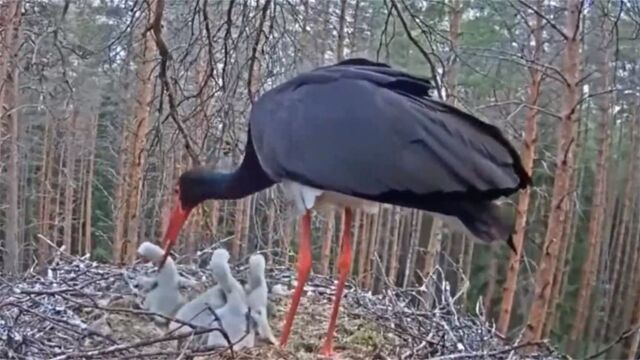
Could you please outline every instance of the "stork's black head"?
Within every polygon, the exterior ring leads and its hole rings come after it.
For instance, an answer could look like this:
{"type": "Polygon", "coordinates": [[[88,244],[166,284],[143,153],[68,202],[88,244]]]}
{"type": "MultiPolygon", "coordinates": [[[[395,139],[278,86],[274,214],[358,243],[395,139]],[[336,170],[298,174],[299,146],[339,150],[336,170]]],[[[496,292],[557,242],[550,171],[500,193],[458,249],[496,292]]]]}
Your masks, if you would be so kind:
{"type": "Polygon", "coordinates": [[[207,198],[207,187],[215,186],[212,182],[214,181],[210,174],[211,170],[198,167],[184,172],[180,177],[174,191],[180,204],[183,209],[191,209],[197,206],[207,198]]]}
{"type": "Polygon", "coordinates": [[[237,175],[241,173],[237,171],[231,172],[220,172],[202,167],[198,167],[184,172],[180,177],[174,191],[174,196],[173,203],[175,204],[170,216],[169,224],[164,241],[165,257],[161,263],[160,268],[162,266],[182,227],[188,218],[191,211],[202,202],[209,199],[221,199],[238,198],[243,195],[247,187],[242,185],[250,184],[253,179],[249,178],[244,181],[238,181],[237,175]]]}

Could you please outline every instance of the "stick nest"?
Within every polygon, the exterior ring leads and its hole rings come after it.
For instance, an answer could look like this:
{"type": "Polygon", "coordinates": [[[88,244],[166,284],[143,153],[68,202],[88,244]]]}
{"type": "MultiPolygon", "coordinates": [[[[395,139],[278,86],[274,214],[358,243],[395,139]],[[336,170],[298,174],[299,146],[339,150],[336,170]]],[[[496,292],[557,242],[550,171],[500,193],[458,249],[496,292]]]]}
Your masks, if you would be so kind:
{"type": "MultiPolygon", "coordinates": [[[[314,275],[310,277],[295,320],[289,343],[285,349],[263,343],[251,349],[232,352],[228,349],[205,349],[198,351],[177,348],[177,339],[183,336],[168,333],[168,329],[153,322],[149,313],[140,309],[142,294],[138,293],[134,279],[141,275],[155,272],[153,266],[138,264],[123,268],[92,262],[86,259],[62,255],[42,273],[30,272],[19,278],[0,277],[0,359],[209,359],[214,358],[235,359],[315,359],[328,325],[335,285],[331,278],[314,275]]],[[[461,313],[448,293],[446,282],[440,295],[432,294],[429,309],[425,306],[428,293],[425,289],[388,290],[376,296],[347,284],[339,317],[334,348],[340,359],[557,359],[563,358],[545,342],[515,345],[501,338],[490,324],[484,320],[481,311],[474,316],[461,313]]],[[[285,267],[267,267],[267,281],[272,289],[276,284],[280,290],[270,293],[269,321],[277,337],[280,332],[289,303],[291,289],[295,281],[295,274],[285,267]]],[[[182,291],[189,300],[214,283],[206,269],[179,265],[180,276],[193,280],[193,286],[182,291]]],[[[234,267],[235,276],[242,281],[246,267],[234,267]]]]}

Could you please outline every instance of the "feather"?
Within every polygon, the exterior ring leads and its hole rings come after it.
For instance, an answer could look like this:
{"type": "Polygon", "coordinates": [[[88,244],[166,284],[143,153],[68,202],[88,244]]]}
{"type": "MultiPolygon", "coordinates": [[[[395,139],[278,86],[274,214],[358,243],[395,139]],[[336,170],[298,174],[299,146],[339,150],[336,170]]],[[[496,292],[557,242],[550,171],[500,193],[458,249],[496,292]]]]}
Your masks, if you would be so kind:
{"type": "Polygon", "coordinates": [[[254,106],[250,119],[254,146],[261,165],[267,174],[276,181],[290,180],[315,189],[339,193],[378,202],[415,208],[460,218],[465,225],[482,233],[503,234],[502,229],[485,229],[496,217],[485,214],[470,215],[470,204],[476,204],[474,211],[485,211],[493,207],[491,200],[511,194],[528,185],[531,180],[522,165],[517,152],[496,126],[483,122],[470,114],[428,96],[431,84],[427,81],[384,66],[334,65],[303,74],[265,94],[254,106]]]}

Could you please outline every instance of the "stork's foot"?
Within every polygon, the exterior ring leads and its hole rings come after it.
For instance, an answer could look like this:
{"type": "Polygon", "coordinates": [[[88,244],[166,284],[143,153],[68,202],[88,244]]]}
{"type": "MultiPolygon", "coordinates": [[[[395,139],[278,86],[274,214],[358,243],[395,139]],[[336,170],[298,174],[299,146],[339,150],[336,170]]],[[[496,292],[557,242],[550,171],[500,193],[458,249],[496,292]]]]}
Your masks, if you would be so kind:
{"type": "Polygon", "coordinates": [[[319,352],[319,356],[331,358],[336,354],[333,350],[333,341],[332,337],[333,336],[329,337],[330,336],[326,337],[321,348],[319,352]]]}
{"type": "Polygon", "coordinates": [[[328,360],[339,360],[343,359],[339,352],[334,352],[331,346],[328,346],[324,345],[320,351],[319,350],[318,357],[319,359],[328,360]]]}
{"type": "Polygon", "coordinates": [[[325,358],[333,358],[333,357],[335,354],[331,346],[324,345],[319,352],[319,356],[325,358]]]}

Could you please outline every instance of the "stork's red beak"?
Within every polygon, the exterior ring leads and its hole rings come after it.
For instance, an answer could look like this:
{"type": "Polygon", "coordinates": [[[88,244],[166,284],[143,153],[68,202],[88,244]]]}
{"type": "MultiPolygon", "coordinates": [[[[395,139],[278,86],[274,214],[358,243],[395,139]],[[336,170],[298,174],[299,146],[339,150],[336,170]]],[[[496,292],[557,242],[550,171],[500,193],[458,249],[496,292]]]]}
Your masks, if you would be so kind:
{"type": "Polygon", "coordinates": [[[182,227],[186,221],[192,209],[193,208],[183,208],[179,200],[177,203],[170,216],[169,224],[163,242],[164,254],[158,268],[161,269],[170,253],[171,249],[176,242],[179,233],[182,227]]]}

